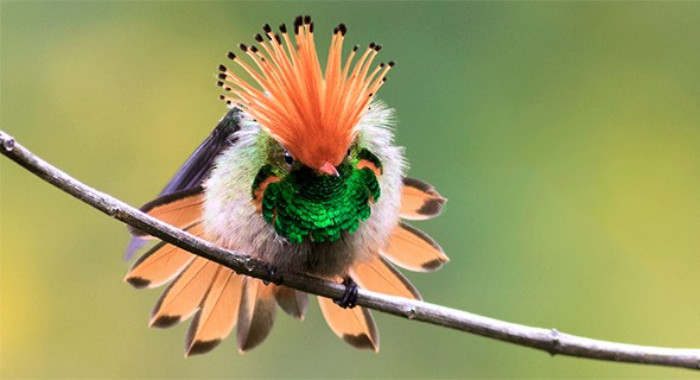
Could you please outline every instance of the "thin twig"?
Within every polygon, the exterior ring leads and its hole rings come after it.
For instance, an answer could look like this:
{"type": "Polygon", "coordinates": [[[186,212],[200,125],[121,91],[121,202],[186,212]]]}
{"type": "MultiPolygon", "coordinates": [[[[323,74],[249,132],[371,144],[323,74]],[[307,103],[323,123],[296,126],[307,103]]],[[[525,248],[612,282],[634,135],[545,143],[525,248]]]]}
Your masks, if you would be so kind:
{"type": "MultiPolygon", "coordinates": [[[[558,332],[554,329],[537,328],[506,322],[424,302],[389,296],[360,289],[357,305],[414,320],[425,322],[545,351],[553,355],[564,355],[594,359],[700,369],[700,349],[679,349],[632,345],[591,339],[558,332]]],[[[41,159],[19,144],[9,135],[0,130],[0,152],[39,177],[97,209],[123,222],[140,229],[167,242],[232,269],[238,273],[260,278],[269,275],[263,264],[245,255],[221,248],[162,222],[108,195],[98,191],[82,183],[41,159]]],[[[344,286],[301,274],[285,273],[284,286],[330,298],[340,298],[344,292],[344,286]]]]}

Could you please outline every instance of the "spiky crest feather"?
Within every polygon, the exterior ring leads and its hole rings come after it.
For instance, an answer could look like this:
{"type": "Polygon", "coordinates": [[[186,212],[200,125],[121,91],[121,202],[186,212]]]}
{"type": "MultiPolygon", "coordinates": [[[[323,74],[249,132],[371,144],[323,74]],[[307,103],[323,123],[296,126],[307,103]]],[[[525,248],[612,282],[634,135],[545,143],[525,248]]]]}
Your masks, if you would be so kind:
{"type": "Polygon", "coordinates": [[[267,41],[259,34],[255,37],[262,49],[240,43],[240,48],[254,61],[257,71],[232,52],[227,56],[245,70],[263,90],[258,89],[243,80],[231,70],[222,65],[219,85],[232,95],[220,97],[229,104],[241,107],[248,113],[298,160],[311,168],[319,169],[327,163],[336,166],[340,164],[357,133],[357,125],[367,110],[370,100],[386,80],[386,74],[395,63],[380,64],[370,72],[370,67],[381,46],[372,42],[353,66],[352,62],[357,52],[356,46],[344,63],[342,57],[342,47],[347,28],[342,22],[333,32],[327,64],[323,73],[314,42],[314,26],[309,16],[298,16],[294,23],[295,44],[291,39],[284,24],[280,25],[281,36],[273,32],[268,24],[263,27],[267,41]]]}

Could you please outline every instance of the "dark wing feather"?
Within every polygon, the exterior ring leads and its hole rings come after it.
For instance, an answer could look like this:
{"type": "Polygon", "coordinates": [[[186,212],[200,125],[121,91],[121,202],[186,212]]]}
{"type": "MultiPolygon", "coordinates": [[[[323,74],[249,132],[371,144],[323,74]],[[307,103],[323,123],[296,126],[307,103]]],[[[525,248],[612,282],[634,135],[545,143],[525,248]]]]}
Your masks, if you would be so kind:
{"type": "MultiPolygon", "coordinates": [[[[201,186],[211,170],[216,157],[225,149],[235,142],[235,138],[234,133],[240,129],[240,116],[241,112],[238,108],[233,108],[223,117],[213,131],[199,146],[179,169],[158,196],[160,197],[201,186]]],[[[125,259],[130,260],[135,252],[145,244],[147,240],[137,237],[132,237],[127,247],[125,254],[125,259]]]]}
{"type": "Polygon", "coordinates": [[[159,196],[167,195],[174,192],[189,189],[201,185],[206,178],[212,167],[214,160],[222,151],[233,143],[236,139],[231,135],[240,129],[240,115],[241,111],[236,108],[232,108],[221,120],[213,131],[207,138],[194,152],[187,160],[161,192],[159,196]]]}

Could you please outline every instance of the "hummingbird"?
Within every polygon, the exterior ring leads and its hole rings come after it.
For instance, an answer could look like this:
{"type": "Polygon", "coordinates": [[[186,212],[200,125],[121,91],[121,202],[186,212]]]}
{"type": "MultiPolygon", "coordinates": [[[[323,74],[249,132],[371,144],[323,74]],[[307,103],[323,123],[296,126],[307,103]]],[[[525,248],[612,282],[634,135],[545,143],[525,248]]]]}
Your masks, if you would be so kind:
{"type": "MultiPolygon", "coordinates": [[[[167,328],[192,317],[185,344],[185,356],[210,352],[236,328],[237,345],[241,353],[256,347],[269,335],[279,308],[293,317],[303,320],[308,304],[308,294],[283,286],[284,272],[303,273],[346,285],[345,295],[336,301],[318,296],[318,303],[329,328],[347,343],[359,349],[379,350],[379,335],[370,311],[355,305],[358,287],[399,297],[421,299],[420,293],[394,266],[417,272],[434,272],[450,259],[433,239],[405,221],[430,219],[440,214],[446,200],[429,184],[406,176],[407,166],[403,148],[393,145],[394,111],[375,97],[395,62],[372,65],[382,46],[371,42],[363,51],[355,45],[343,60],[343,43],[348,29],[342,22],[333,31],[325,69],[321,65],[314,42],[314,24],[309,16],[298,16],[289,32],[283,23],[276,32],[266,23],[261,34],[255,34],[255,45],[240,44],[241,54],[228,53],[232,66],[219,66],[218,85],[225,93],[220,96],[229,110],[211,133],[181,167],[156,199],[144,205],[141,210],[156,218],[227,249],[240,252],[265,263],[270,273],[269,281],[248,277],[162,241],[156,244],[135,261],[124,280],[136,288],[154,288],[170,283],[151,312],[150,327],[167,328]]],[[[132,227],[127,257],[153,238],[132,227]]]]}

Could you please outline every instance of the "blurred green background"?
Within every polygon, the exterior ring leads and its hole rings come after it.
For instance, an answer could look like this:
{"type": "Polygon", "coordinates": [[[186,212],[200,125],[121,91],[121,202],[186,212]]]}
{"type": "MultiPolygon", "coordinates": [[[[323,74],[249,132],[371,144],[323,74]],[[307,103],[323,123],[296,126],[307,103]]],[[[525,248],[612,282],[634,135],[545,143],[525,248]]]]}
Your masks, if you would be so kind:
{"type": "MultiPolygon", "coordinates": [[[[214,77],[228,50],[251,39],[263,23],[290,23],[297,14],[308,13],[316,18],[317,44],[326,46],[333,26],[342,21],[349,25],[348,44],[383,43],[382,57],[399,63],[379,96],[398,111],[397,143],[406,146],[413,176],[432,182],[450,201],[442,218],[418,224],[441,243],[453,260],[436,274],[408,274],[428,301],[500,319],[613,341],[673,347],[700,347],[700,151],[700,2],[367,3],[1,2],[1,127],[38,154],[86,183],[137,206],[151,199],[225,112],[214,77]]],[[[691,377],[690,371],[572,359],[375,313],[381,333],[380,354],[351,350],[328,330],[314,301],[303,324],[281,314],[266,344],[240,357],[231,338],[209,355],[182,359],[185,324],[166,331],[147,328],[148,313],[161,291],[136,291],[121,281],[130,264],[121,259],[128,237],[124,226],[38,180],[5,158],[1,158],[0,376],[5,377],[490,377],[691,377]]]]}

